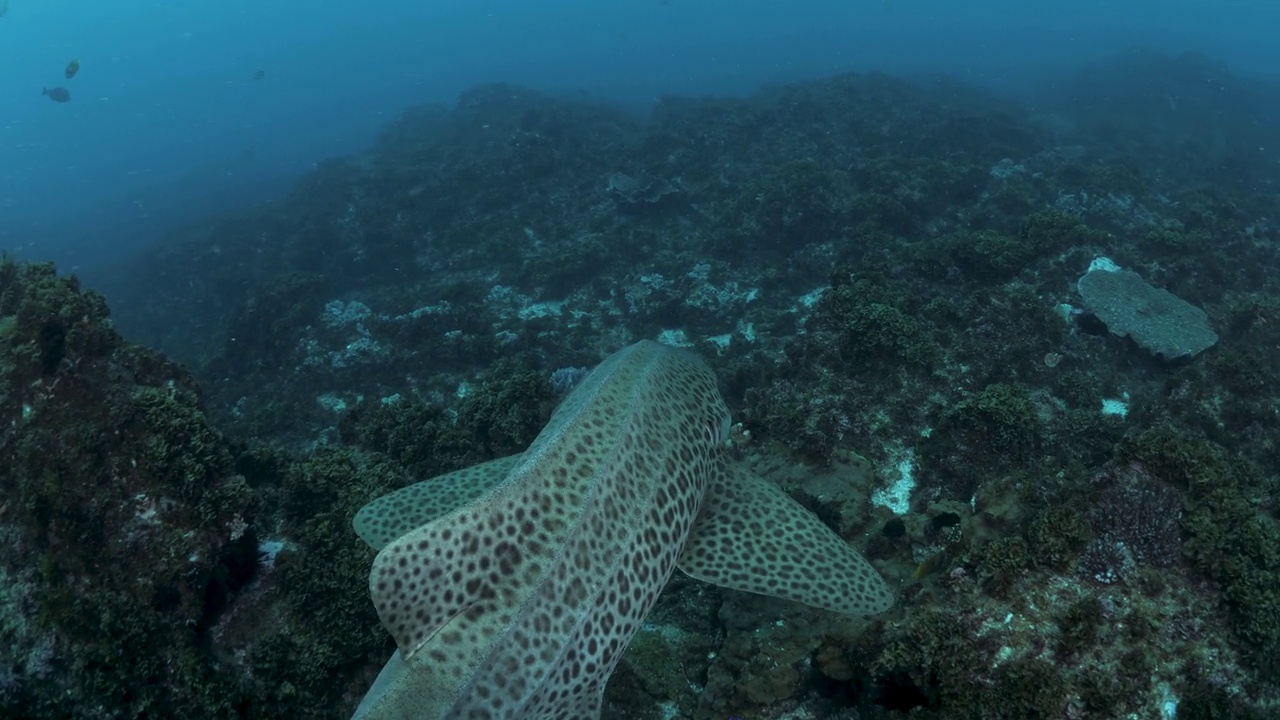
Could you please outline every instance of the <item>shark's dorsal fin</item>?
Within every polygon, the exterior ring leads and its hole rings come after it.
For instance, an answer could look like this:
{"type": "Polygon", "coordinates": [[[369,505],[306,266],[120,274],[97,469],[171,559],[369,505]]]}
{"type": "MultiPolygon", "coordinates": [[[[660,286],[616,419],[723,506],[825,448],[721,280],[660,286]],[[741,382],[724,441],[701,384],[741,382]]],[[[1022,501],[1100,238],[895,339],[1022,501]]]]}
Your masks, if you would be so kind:
{"type": "Polygon", "coordinates": [[[872,565],[829,528],[777,486],[737,465],[722,464],[710,481],[702,510],[676,566],[688,575],[719,586],[798,601],[811,606],[854,615],[871,615],[892,607],[895,595],[872,565]]]}
{"type": "Polygon", "coordinates": [[[462,469],[413,484],[379,497],[363,506],[354,517],[353,524],[356,534],[376,550],[380,550],[397,538],[425,524],[470,504],[492,491],[504,480],[521,456],[517,454],[462,469]]]}

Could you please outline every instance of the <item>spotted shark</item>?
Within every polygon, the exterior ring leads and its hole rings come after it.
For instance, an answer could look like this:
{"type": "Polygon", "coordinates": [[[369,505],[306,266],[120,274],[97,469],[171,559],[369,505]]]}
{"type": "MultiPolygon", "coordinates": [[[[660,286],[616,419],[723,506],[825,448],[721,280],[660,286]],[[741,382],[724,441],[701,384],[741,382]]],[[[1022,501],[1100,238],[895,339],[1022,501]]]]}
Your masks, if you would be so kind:
{"type": "Polygon", "coordinates": [[[377,550],[368,586],[380,620],[398,647],[356,710],[352,720],[599,720],[605,685],[674,569],[723,587],[784,598],[840,613],[870,615],[889,609],[895,596],[880,575],[857,551],[777,487],[734,463],[729,447],[730,416],[709,367],[694,354],[644,340],[607,357],[562,402],[527,451],[399,489],[364,506],[353,519],[356,533],[377,550]]]}

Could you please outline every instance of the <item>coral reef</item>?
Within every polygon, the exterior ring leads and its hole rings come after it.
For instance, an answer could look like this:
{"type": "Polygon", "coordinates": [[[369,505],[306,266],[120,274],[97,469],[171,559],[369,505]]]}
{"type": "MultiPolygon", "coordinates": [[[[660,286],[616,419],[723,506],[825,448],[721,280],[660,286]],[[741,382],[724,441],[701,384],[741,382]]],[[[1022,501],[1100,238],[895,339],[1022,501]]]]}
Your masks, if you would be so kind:
{"type": "Polygon", "coordinates": [[[0,344],[0,410],[6,430],[0,436],[0,535],[0,572],[6,579],[4,614],[4,707],[20,716],[133,717],[152,715],[231,717],[239,693],[203,647],[231,596],[252,580],[258,556],[252,528],[258,504],[244,477],[236,473],[226,443],[204,417],[199,392],[189,375],[157,353],[124,343],[115,331],[102,296],[81,290],[75,278],[57,278],[51,266],[0,261],[0,316],[11,318],[0,344]]]}

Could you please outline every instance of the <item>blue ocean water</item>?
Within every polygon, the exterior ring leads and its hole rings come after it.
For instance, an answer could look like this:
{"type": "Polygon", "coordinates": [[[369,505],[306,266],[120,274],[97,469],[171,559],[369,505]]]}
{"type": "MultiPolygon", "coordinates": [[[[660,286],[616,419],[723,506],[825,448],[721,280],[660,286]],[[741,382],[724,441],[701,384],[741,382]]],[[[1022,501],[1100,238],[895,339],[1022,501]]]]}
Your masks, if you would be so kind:
{"type": "Polygon", "coordinates": [[[944,71],[979,82],[1015,83],[1030,70],[1081,62],[1135,45],[1173,51],[1198,50],[1241,70],[1280,72],[1280,62],[1270,29],[1280,23],[1280,6],[1266,0],[1134,0],[1127,2],[892,0],[628,0],[619,2],[486,0],[376,3],[207,1],[80,3],[67,0],[11,0],[0,22],[0,248],[25,257],[57,259],[70,266],[93,266],[95,257],[153,241],[174,225],[226,207],[269,201],[321,159],[363,148],[404,107],[430,101],[451,102],[462,89],[481,82],[508,81],[552,92],[582,92],[647,108],[660,93],[744,93],[765,82],[808,78],[848,70],[944,71]],[[43,87],[67,86],[73,100],[59,105],[40,95],[43,87]],[[84,67],[72,81],[63,80],[62,69],[74,58],[84,67]]]}

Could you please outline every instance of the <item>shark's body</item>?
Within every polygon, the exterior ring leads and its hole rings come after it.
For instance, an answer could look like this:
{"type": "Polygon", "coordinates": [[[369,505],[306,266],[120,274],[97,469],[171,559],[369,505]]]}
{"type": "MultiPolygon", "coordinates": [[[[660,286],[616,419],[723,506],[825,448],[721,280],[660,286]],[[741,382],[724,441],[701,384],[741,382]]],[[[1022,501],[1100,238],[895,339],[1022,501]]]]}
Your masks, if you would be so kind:
{"type": "Polygon", "coordinates": [[[378,549],[369,586],[381,620],[399,647],[355,713],[359,720],[515,719],[526,720],[598,720],[604,686],[676,566],[691,575],[727,587],[784,597],[839,611],[870,614],[891,606],[893,597],[875,570],[824,525],[775,487],[732,467],[725,448],[730,418],[710,370],[695,355],[643,341],[609,357],[572,392],[527,452],[420,483],[375,500],[356,516],[357,533],[378,549]]]}

